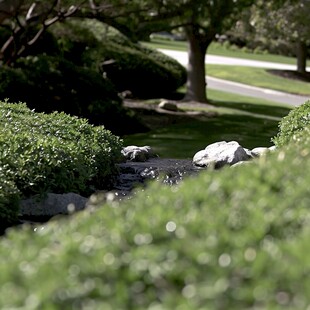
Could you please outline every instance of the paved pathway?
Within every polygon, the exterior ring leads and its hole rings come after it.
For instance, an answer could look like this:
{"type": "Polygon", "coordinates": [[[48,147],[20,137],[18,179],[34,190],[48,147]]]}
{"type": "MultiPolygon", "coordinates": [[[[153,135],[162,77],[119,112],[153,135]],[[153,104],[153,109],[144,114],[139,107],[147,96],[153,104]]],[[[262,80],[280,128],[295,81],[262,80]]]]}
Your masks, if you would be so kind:
{"type": "Polygon", "coordinates": [[[215,78],[213,77],[207,76],[206,80],[207,82],[207,86],[211,89],[221,90],[222,91],[232,93],[241,94],[245,96],[256,97],[275,102],[283,103],[286,104],[296,106],[303,104],[307,99],[310,99],[310,96],[302,96],[290,94],[274,90],[256,87],[251,86],[244,84],[234,82],[215,78]]]}
{"type": "MultiPolygon", "coordinates": [[[[235,93],[247,96],[256,97],[276,102],[297,106],[305,102],[310,96],[303,96],[295,95],[263,88],[255,87],[244,84],[229,81],[206,76],[208,88],[215,89],[232,93],[235,93]]],[[[206,55],[206,63],[215,64],[234,65],[258,67],[273,69],[292,70],[296,70],[296,66],[277,63],[267,62],[252,60],[211,55],[206,55]]],[[[188,59],[187,52],[167,50],[161,49],[160,51],[173,58],[179,61],[182,65],[187,66],[188,59]]],[[[306,69],[310,71],[310,67],[306,69]]]]}

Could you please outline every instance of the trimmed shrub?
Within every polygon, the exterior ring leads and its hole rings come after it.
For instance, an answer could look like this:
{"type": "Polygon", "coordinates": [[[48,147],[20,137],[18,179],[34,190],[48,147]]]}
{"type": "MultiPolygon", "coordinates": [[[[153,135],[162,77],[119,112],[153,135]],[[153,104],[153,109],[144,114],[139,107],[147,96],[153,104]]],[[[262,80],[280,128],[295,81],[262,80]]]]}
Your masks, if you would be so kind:
{"type": "MultiPolygon", "coordinates": [[[[86,120],[60,113],[47,114],[37,113],[27,108],[25,104],[13,104],[5,102],[0,102],[0,167],[6,167],[4,172],[10,176],[3,181],[13,182],[23,197],[29,197],[36,194],[43,194],[47,192],[61,193],[72,192],[88,195],[96,189],[107,188],[112,181],[116,171],[115,162],[120,158],[121,140],[113,135],[102,126],[95,127],[89,124],[86,120]]],[[[7,218],[5,212],[1,212],[0,217],[7,218]]]]}
{"type": "Polygon", "coordinates": [[[309,189],[310,175],[309,128],[299,140],[287,148],[256,160],[252,164],[215,171],[205,171],[195,178],[189,178],[179,185],[170,187],[155,183],[132,199],[122,203],[113,202],[91,212],[82,212],[69,219],[48,223],[34,232],[26,227],[22,232],[11,230],[0,244],[0,308],[5,309],[11,308],[30,309],[278,309],[307,309],[310,303],[309,260],[310,244],[309,189]]]}
{"type": "Polygon", "coordinates": [[[130,90],[134,96],[161,96],[173,92],[186,82],[186,71],[177,61],[157,52],[133,43],[115,31],[106,36],[104,24],[88,21],[86,22],[73,22],[54,25],[49,32],[39,41],[37,46],[30,50],[34,55],[21,59],[16,63],[14,68],[0,67],[0,101],[7,98],[14,102],[26,102],[29,107],[39,112],[47,112],[60,111],[88,119],[92,124],[103,125],[117,135],[122,135],[145,131],[149,129],[141,123],[132,111],[123,107],[122,100],[117,93],[126,90],[130,90]],[[102,63],[112,60],[117,64],[109,67],[102,70],[102,63]],[[53,46],[52,50],[47,49],[49,40],[53,46]],[[107,75],[110,79],[102,77],[107,75]]]}
{"type": "MultiPolygon", "coordinates": [[[[51,27],[50,27],[48,31],[57,41],[60,56],[61,55],[69,61],[74,63],[80,66],[83,66],[82,56],[85,50],[92,49],[96,49],[100,46],[100,42],[97,39],[95,35],[91,30],[86,27],[82,27],[81,25],[85,25],[84,19],[77,21],[66,21],[63,23],[57,23],[51,27]]],[[[48,53],[48,49],[46,52],[48,53]]]]}
{"type": "Polygon", "coordinates": [[[130,90],[133,96],[140,97],[164,96],[175,91],[185,83],[187,75],[184,67],[175,60],[155,50],[145,47],[138,43],[134,43],[123,35],[114,30],[110,30],[102,23],[91,20],[92,21],[72,22],[56,27],[53,31],[58,38],[61,33],[61,43],[64,48],[64,54],[70,61],[74,61],[78,64],[93,68],[106,75],[116,87],[119,92],[130,90]]]}
{"type": "Polygon", "coordinates": [[[121,50],[115,47],[115,49],[105,50],[101,56],[103,59],[107,59],[107,65],[103,62],[101,69],[102,73],[106,75],[109,80],[111,80],[120,92],[128,90],[131,92],[134,97],[146,98],[166,96],[175,91],[184,84],[186,80],[176,78],[177,75],[181,76],[178,71],[174,72],[165,66],[164,64],[149,56],[142,56],[142,52],[126,50],[125,47],[121,50]]]}
{"type": "Polygon", "coordinates": [[[141,47],[134,48],[124,41],[122,45],[111,43],[100,50],[95,51],[95,56],[92,55],[93,50],[88,50],[87,57],[95,63],[95,59],[101,59],[100,70],[104,74],[110,79],[120,92],[130,90],[133,96],[145,98],[166,96],[174,92],[186,82],[186,72],[184,67],[176,61],[171,59],[167,56],[157,51],[141,47]]]}
{"type": "Polygon", "coordinates": [[[12,224],[16,221],[19,209],[19,195],[20,193],[10,175],[11,170],[8,166],[1,163],[0,172],[1,183],[0,186],[0,233],[2,234],[6,227],[12,224]]]}
{"type": "Polygon", "coordinates": [[[69,114],[88,119],[90,123],[97,125],[103,125],[114,133],[119,135],[132,132],[145,128],[137,122],[133,115],[122,107],[122,99],[118,96],[113,84],[108,79],[103,79],[101,75],[93,70],[78,66],[62,58],[42,55],[40,56],[33,56],[20,60],[18,64],[19,68],[12,68],[2,67],[0,70],[0,95],[3,99],[8,98],[12,101],[17,102],[26,102],[29,108],[34,109],[39,112],[43,112],[50,113],[56,111],[62,111],[69,114]],[[118,125],[123,123],[123,127],[118,125]]]}
{"type": "Polygon", "coordinates": [[[294,137],[294,135],[303,130],[306,126],[310,125],[310,101],[308,101],[302,105],[291,110],[288,115],[281,120],[279,124],[279,131],[276,137],[272,139],[274,143],[277,147],[280,147],[288,144],[290,140],[294,137]]]}
{"type": "MultiPolygon", "coordinates": [[[[102,112],[110,105],[121,106],[121,100],[118,96],[113,85],[108,80],[104,80],[99,74],[94,71],[76,65],[62,58],[46,56],[29,57],[20,61],[19,65],[26,77],[37,90],[37,92],[27,103],[30,108],[36,108],[37,111],[51,112],[58,110],[74,114],[74,115],[89,118],[96,118],[97,115],[90,115],[90,110],[98,110],[102,109],[102,112]],[[34,105],[32,102],[37,98],[36,101],[41,103],[34,105]],[[43,99],[45,104],[42,104],[43,99]]],[[[105,114],[101,113],[101,117],[105,114]]]]}

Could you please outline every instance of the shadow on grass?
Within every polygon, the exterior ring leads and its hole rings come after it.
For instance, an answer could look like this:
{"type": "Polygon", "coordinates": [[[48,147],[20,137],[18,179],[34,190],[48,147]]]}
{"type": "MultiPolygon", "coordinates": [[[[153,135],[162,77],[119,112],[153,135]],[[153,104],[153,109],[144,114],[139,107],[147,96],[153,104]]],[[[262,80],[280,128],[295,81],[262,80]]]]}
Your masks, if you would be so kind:
{"type": "Polygon", "coordinates": [[[139,146],[148,145],[152,147],[154,151],[164,158],[192,158],[194,154],[208,145],[215,142],[224,140],[229,141],[233,140],[238,142],[244,147],[251,149],[260,146],[272,146],[271,138],[276,135],[278,128],[278,121],[264,118],[239,115],[230,115],[224,114],[204,121],[196,120],[165,127],[145,133],[132,135],[124,137],[124,145],[137,145],[139,146]]]}
{"type": "MultiPolygon", "coordinates": [[[[251,149],[255,147],[272,145],[271,138],[277,134],[279,121],[290,112],[291,107],[255,98],[239,96],[213,90],[209,90],[208,96],[210,104],[216,108],[210,110],[219,113],[216,116],[204,119],[198,118],[189,118],[181,121],[173,119],[169,122],[165,121],[167,116],[159,115],[155,116],[155,120],[160,126],[154,126],[152,130],[146,133],[137,134],[123,137],[124,141],[124,145],[139,145],[137,146],[150,145],[161,157],[170,158],[192,158],[195,153],[212,143],[223,140],[228,141],[234,140],[238,142],[244,147],[251,149]]],[[[178,91],[169,99],[174,100],[181,100],[184,96],[184,92],[178,91]]],[[[196,109],[208,111],[211,105],[206,105],[205,109],[198,105],[196,109]]]]}
{"type": "Polygon", "coordinates": [[[251,113],[264,115],[268,116],[277,117],[281,118],[287,115],[291,109],[288,107],[272,105],[257,104],[253,104],[244,102],[231,102],[215,100],[210,100],[210,104],[217,107],[224,107],[226,108],[240,110],[245,111],[251,113]]]}
{"type": "MultiPolygon", "coordinates": [[[[293,107],[288,105],[273,102],[258,98],[250,97],[229,93],[218,91],[219,90],[208,89],[207,98],[208,96],[208,103],[213,106],[219,108],[226,108],[234,110],[237,114],[242,111],[249,113],[269,116],[275,118],[281,118],[287,115],[293,107]]],[[[180,101],[184,98],[185,94],[185,89],[181,88],[166,99],[180,101]]]]}

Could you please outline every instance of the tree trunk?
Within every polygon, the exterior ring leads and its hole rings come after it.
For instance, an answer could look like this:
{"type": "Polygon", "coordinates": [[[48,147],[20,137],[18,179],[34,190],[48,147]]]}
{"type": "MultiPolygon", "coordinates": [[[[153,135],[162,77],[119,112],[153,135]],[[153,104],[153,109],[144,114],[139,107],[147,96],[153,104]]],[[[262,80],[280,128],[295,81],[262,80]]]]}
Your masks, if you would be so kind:
{"type": "Polygon", "coordinates": [[[187,30],[188,48],[188,60],[187,73],[186,94],[183,100],[189,101],[193,101],[205,103],[207,102],[206,92],[206,88],[205,57],[208,45],[211,43],[201,38],[200,33],[196,32],[193,26],[189,26],[187,30]]]}
{"type": "Polygon", "coordinates": [[[306,46],[305,42],[299,40],[297,43],[296,49],[297,63],[297,71],[300,73],[305,73],[306,71],[307,50],[307,46],[306,46]]]}

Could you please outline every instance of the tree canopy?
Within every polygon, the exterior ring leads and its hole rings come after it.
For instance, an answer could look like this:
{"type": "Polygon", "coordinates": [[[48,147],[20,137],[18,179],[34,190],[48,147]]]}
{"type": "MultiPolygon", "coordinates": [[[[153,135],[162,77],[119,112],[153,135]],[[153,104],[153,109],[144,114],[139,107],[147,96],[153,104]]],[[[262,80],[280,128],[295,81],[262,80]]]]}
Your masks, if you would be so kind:
{"type": "Polygon", "coordinates": [[[182,27],[186,34],[189,45],[188,75],[186,99],[202,102],[206,101],[205,69],[204,62],[206,52],[208,47],[217,35],[228,29],[237,18],[240,12],[252,4],[255,0],[186,0],[182,1],[162,0],[133,0],[129,2],[122,0],[103,0],[99,1],[91,0],[64,0],[44,1],[22,0],[1,0],[0,5],[1,18],[0,22],[1,26],[11,33],[0,49],[0,59],[3,63],[10,64],[23,55],[27,54],[27,49],[33,45],[48,27],[69,17],[94,18],[114,27],[129,37],[136,40],[151,32],[182,27]]]}
{"type": "Polygon", "coordinates": [[[307,45],[309,47],[310,39],[310,0],[269,0],[265,1],[259,0],[252,7],[243,14],[243,18],[239,20],[233,31],[232,37],[239,37],[244,43],[252,48],[258,47],[267,48],[270,52],[288,53],[292,56],[296,56],[297,60],[297,70],[303,74],[306,70],[307,45]]]}
{"type": "Polygon", "coordinates": [[[307,45],[310,41],[310,0],[287,0],[280,6],[275,7],[274,3],[268,2],[263,4],[267,7],[263,10],[257,10],[258,16],[256,24],[259,32],[260,31],[267,37],[276,38],[274,39],[281,38],[295,45],[297,60],[297,71],[302,72],[306,72],[306,63],[307,45]]]}

